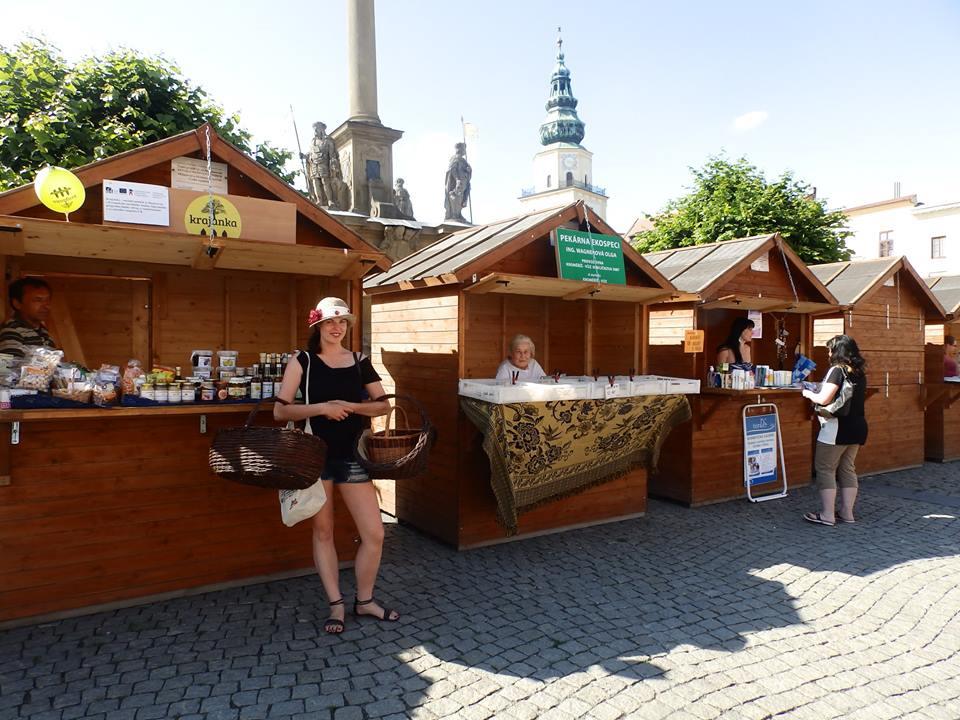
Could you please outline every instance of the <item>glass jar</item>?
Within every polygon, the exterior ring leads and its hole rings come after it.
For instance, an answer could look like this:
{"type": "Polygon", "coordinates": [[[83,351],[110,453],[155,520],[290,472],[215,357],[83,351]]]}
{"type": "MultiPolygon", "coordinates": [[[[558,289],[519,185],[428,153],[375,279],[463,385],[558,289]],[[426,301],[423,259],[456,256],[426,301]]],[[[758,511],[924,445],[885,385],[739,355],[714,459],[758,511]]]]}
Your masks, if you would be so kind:
{"type": "Polygon", "coordinates": [[[234,377],[229,380],[228,385],[228,395],[230,400],[243,400],[249,398],[250,386],[250,382],[248,378],[244,377],[234,377]]]}
{"type": "Polygon", "coordinates": [[[156,399],[155,388],[154,384],[150,383],[143,383],[140,387],[140,397],[147,400],[152,400],[152,401],[156,399]]]}
{"type": "Polygon", "coordinates": [[[168,393],[169,389],[169,385],[165,383],[157,383],[155,386],[155,395],[154,399],[156,402],[165,404],[169,402],[169,397],[168,393]]]}
{"type": "Polygon", "coordinates": [[[201,401],[208,402],[215,401],[217,393],[215,384],[211,381],[203,381],[200,386],[200,397],[201,401]]]}

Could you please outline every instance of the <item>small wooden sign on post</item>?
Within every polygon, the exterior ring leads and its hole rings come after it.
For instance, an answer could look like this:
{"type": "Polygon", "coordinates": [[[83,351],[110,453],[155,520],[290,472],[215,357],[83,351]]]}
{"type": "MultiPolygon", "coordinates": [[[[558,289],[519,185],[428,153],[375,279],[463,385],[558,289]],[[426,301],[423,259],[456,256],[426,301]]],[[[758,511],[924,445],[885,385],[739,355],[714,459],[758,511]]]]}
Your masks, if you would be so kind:
{"type": "Polygon", "coordinates": [[[704,346],[704,330],[700,329],[689,329],[684,331],[684,353],[698,353],[703,352],[704,346]]]}

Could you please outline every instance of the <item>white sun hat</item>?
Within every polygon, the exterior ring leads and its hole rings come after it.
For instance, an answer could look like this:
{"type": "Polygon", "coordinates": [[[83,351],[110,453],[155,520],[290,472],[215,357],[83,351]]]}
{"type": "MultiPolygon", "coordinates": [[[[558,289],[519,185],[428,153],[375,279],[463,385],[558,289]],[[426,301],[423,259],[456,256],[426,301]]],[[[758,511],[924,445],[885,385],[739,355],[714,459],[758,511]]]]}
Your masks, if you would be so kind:
{"type": "Polygon", "coordinates": [[[357,319],[351,312],[345,301],[336,297],[328,297],[321,300],[310,313],[308,320],[308,326],[313,327],[321,322],[335,318],[344,318],[351,324],[357,319]]]}

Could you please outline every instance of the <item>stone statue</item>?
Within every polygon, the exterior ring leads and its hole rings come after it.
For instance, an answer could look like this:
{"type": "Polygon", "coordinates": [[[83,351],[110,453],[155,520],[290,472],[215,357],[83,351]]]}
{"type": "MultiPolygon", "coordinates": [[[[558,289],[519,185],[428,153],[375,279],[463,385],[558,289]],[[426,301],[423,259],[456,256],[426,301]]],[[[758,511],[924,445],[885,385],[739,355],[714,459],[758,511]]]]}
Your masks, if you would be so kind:
{"type": "Polygon", "coordinates": [[[445,220],[450,220],[465,223],[467,222],[462,214],[463,208],[467,206],[469,199],[472,169],[466,159],[466,143],[457,143],[455,147],[455,154],[450,160],[445,178],[445,220]]]}
{"type": "Polygon", "coordinates": [[[401,215],[404,219],[415,220],[411,201],[409,193],[404,186],[404,179],[398,178],[395,183],[394,198],[394,204],[401,215]]]}
{"type": "Polygon", "coordinates": [[[333,141],[326,133],[326,125],[322,122],[315,122],[314,127],[315,135],[311,142],[310,149],[307,154],[301,156],[307,161],[308,187],[312,198],[318,205],[332,209],[340,209],[338,202],[339,189],[343,183],[338,155],[333,141]]]}

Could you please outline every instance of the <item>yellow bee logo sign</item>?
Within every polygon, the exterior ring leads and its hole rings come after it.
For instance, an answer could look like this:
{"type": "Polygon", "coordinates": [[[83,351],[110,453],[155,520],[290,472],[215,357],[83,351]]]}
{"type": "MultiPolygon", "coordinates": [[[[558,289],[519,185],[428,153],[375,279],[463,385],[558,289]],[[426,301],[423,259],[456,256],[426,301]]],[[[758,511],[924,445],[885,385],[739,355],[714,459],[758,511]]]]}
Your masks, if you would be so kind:
{"type": "Polygon", "coordinates": [[[240,213],[232,202],[223,196],[217,195],[201,195],[192,200],[187,207],[184,216],[184,222],[187,233],[215,237],[240,237],[242,230],[242,221],[240,213]]]}

